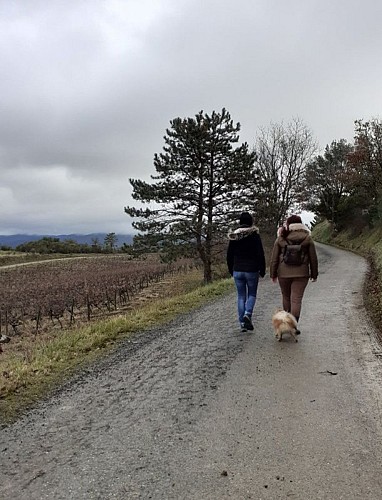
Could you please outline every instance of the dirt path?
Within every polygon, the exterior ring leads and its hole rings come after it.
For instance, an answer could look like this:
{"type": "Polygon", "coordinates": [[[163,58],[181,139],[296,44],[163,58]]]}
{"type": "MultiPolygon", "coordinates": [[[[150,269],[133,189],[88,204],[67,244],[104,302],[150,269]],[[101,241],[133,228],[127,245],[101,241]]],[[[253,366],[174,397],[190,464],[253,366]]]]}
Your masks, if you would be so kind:
{"type": "Polygon", "coordinates": [[[238,332],[234,294],[224,298],[195,313],[183,316],[164,329],[147,332],[124,344],[117,353],[78,378],[15,425],[1,430],[0,461],[0,499],[62,499],[248,499],[381,499],[382,483],[382,379],[381,352],[362,308],[361,286],[366,268],[365,260],[352,254],[321,246],[319,250],[321,268],[318,282],[308,287],[301,323],[302,334],[299,343],[275,342],[270,325],[270,315],[280,301],[278,286],[265,279],[260,283],[254,334],[238,332]]]}

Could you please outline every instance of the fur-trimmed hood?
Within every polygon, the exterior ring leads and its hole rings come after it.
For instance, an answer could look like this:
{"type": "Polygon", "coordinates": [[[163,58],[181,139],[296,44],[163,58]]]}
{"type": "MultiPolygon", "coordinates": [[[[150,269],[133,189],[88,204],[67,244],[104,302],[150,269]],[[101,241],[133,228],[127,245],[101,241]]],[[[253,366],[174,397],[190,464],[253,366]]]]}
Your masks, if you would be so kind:
{"type": "Polygon", "coordinates": [[[235,230],[229,231],[228,236],[229,240],[232,240],[237,241],[247,237],[255,233],[259,233],[259,229],[255,226],[254,225],[250,227],[246,226],[242,227],[240,227],[235,230]]]}
{"type": "Polygon", "coordinates": [[[288,240],[294,243],[299,243],[304,240],[307,242],[310,241],[310,231],[305,224],[301,223],[293,223],[289,225],[289,233],[287,237],[288,240]]]}
{"type": "Polygon", "coordinates": [[[306,225],[302,223],[293,223],[289,225],[289,231],[303,231],[307,233],[308,234],[310,234],[310,231],[306,225]]]}
{"type": "Polygon", "coordinates": [[[271,278],[306,278],[310,277],[316,279],[318,275],[318,261],[314,242],[311,236],[310,230],[302,223],[291,223],[289,226],[289,235],[285,238],[280,236],[275,240],[270,261],[270,274],[271,278]],[[289,244],[301,245],[304,250],[304,259],[302,265],[289,265],[284,262],[284,249],[289,244]]]}

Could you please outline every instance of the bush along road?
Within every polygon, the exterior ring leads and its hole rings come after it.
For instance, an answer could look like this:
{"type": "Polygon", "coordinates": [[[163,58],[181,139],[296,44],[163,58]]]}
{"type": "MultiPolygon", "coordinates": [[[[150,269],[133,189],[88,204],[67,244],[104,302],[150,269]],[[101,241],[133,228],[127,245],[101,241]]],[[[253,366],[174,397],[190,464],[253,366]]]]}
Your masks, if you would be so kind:
{"type": "Polygon", "coordinates": [[[281,303],[279,288],[267,277],[260,282],[258,301],[255,308],[254,332],[240,333],[236,319],[236,297],[232,293],[174,321],[167,326],[141,333],[121,344],[117,352],[80,375],[13,425],[1,429],[0,462],[0,499],[56,499],[245,499],[380,499],[382,490],[382,380],[381,349],[363,308],[362,286],[366,271],[365,259],[350,253],[318,244],[320,273],[317,283],[308,284],[300,323],[301,333],[298,344],[286,336],[282,343],[275,340],[270,321],[273,311],[281,303]]]}

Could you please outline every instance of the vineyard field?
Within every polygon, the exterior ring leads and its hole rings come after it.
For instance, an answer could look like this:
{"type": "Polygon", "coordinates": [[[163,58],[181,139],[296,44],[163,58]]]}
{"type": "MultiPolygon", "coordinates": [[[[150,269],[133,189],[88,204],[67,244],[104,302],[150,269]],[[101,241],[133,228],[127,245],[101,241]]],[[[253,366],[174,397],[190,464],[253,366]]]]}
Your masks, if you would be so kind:
{"type": "Polygon", "coordinates": [[[173,264],[163,264],[154,255],[144,260],[131,260],[130,256],[117,255],[113,256],[97,256],[48,261],[9,268],[0,268],[0,324],[1,332],[7,335],[37,334],[48,328],[67,328],[79,322],[88,321],[96,317],[101,317],[127,307],[136,294],[151,283],[160,280],[166,275],[183,271],[192,267],[191,261],[183,260],[173,264]]]}

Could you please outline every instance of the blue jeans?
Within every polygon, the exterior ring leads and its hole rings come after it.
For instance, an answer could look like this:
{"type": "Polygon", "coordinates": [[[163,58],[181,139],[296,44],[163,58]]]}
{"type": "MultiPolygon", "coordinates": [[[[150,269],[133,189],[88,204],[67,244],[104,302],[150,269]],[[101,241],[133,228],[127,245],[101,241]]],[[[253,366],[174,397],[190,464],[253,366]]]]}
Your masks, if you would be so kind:
{"type": "Polygon", "coordinates": [[[238,313],[239,321],[242,325],[244,315],[251,317],[256,301],[257,291],[259,279],[259,272],[250,272],[234,271],[233,276],[237,290],[238,304],[238,313]]]}

